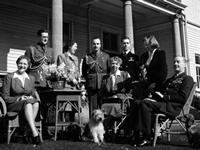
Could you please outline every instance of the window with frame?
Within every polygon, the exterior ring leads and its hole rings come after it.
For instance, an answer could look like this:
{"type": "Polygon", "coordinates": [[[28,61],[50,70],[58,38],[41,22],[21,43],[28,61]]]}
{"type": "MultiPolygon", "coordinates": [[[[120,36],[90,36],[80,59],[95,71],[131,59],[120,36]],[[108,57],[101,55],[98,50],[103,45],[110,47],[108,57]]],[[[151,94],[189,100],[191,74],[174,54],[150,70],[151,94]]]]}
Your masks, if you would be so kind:
{"type": "Polygon", "coordinates": [[[200,54],[195,54],[195,59],[196,67],[196,71],[197,83],[197,87],[200,88],[200,54]]]}
{"type": "Polygon", "coordinates": [[[112,52],[117,53],[118,51],[118,35],[113,33],[105,32],[103,32],[103,49],[108,51],[112,53],[112,52]]]}

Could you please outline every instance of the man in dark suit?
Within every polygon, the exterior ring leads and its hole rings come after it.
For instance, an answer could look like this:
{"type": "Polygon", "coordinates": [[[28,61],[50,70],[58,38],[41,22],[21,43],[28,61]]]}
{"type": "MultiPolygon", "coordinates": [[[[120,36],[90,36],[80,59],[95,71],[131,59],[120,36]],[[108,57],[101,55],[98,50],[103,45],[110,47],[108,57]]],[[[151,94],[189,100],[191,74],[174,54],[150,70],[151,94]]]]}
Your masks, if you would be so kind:
{"type": "Polygon", "coordinates": [[[108,73],[110,68],[110,56],[106,53],[101,50],[101,43],[100,38],[97,37],[92,39],[92,51],[84,57],[83,61],[82,70],[82,74],[83,76],[86,80],[86,87],[88,94],[89,104],[89,108],[90,114],[91,116],[91,112],[95,109],[100,108],[101,104],[101,99],[99,95],[99,91],[101,87],[102,77],[108,73]]]}
{"type": "Polygon", "coordinates": [[[130,75],[133,81],[136,80],[138,80],[139,69],[138,65],[139,61],[139,57],[135,54],[134,55],[131,51],[131,45],[129,37],[126,37],[122,38],[121,44],[122,48],[121,58],[122,60],[122,64],[120,70],[127,71],[130,75]]]}
{"type": "Polygon", "coordinates": [[[187,99],[191,90],[193,85],[193,78],[185,74],[185,59],[182,57],[176,57],[174,61],[174,65],[175,75],[170,78],[163,84],[163,88],[159,91],[161,92],[156,92],[152,93],[152,96],[150,100],[150,98],[146,98],[142,100],[135,101],[132,108],[131,118],[132,120],[132,126],[136,134],[135,135],[136,141],[134,141],[137,146],[143,146],[149,144],[150,144],[151,131],[152,127],[152,114],[155,113],[162,113],[168,116],[169,117],[174,117],[178,115],[183,107],[183,106],[187,99]]]}

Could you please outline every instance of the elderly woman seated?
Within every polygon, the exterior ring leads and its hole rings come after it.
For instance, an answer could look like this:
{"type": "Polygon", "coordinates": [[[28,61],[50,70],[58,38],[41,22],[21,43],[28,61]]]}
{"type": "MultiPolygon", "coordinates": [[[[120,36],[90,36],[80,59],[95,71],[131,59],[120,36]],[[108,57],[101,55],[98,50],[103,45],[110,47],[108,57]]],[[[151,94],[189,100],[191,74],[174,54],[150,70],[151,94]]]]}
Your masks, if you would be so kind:
{"type": "Polygon", "coordinates": [[[100,93],[102,97],[102,110],[104,110],[106,115],[110,115],[114,117],[119,117],[121,114],[121,104],[122,100],[126,99],[126,98],[131,96],[130,92],[128,86],[128,84],[130,80],[130,75],[125,71],[120,71],[119,69],[122,62],[121,58],[120,58],[116,56],[110,59],[111,63],[111,69],[110,74],[107,75],[103,77],[102,81],[102,85],[100,93]]]}

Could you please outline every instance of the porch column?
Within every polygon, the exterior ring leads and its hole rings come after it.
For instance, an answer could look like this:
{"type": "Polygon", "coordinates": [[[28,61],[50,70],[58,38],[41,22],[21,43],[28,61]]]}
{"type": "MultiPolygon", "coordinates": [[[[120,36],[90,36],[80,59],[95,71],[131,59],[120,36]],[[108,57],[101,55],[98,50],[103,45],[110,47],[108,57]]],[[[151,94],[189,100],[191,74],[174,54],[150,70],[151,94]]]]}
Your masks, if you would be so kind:
{"type": "Polygon", "coordinates": [[[134,54],[134,41],[133,36],[134,38],[133,31],[133,23],[132,8],[132,0],[122,0],[123,4],[124,14],[124,35],[130,38],[130,42],[132,43],[132,47],[133,47],[132,51],[134,54]]]}
{"type": "Polygon", "coordinates": [[[175,48],[175,56],[182,56],[182,51],[181,40],[180,29],[179,24],[179,20],[177,17],[173,20],[174,34],[175,48]]]}
{"type": "Polygon", "coordinates": [[[52,0],[52,41],[53,53],[53,57],[55,61],[57,57],[57,56],[62,53],[63,47],[63,0],[52,0]]]}

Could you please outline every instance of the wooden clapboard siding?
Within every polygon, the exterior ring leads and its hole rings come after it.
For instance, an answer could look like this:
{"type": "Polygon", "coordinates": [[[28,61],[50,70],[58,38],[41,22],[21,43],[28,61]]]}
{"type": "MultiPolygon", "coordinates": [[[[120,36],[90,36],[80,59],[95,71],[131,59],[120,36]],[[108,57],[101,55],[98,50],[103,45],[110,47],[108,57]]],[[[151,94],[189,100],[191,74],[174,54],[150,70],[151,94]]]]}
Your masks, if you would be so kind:
{"type": "Polygon", "coordinates": [[[196,69],[195,58],[195,54],[200,54],[200,28],[194,27],[196,26],[190,25],[188,24],[187,28],[188,38],[187,37],[188,41],[188,49],[189,55],[190,71],[191,75],[193,76],[195,81],[196,81],[196,69]]]}
{"type": "Polygon", "coordinates": [[[185,11],[187,22],[187,36],[188,48],[189,60],[190,74],[196,82],[197,81],[196,72],[195,54],[200,54],[200,6],[200,1],[198,0],[183,0],[181,1],[188,6],[186,7],[185,11]]]}
{"type": "Polygon", "coordinates": [[[78,55],[79,61],[80,63],[80,59],[84,57],[86,53],[87,47],[87,28],[86,24],[75,22],[74,22],[73,26],[74,24],[73,30],[74,28],[73,34],[74,32],[74,40],[76,40],[78,45],[78,49],[76,53],[77,57],[78,55]]]}
{"type": "Polygon", "coordinates": [[[46,23],[46,16],[43,14],[38,13],[33,10],[28,10],[11,6],[5,4],[1,4],[0,7],[0,58],[0,70],[5,71],[6,71],[7,67],[7,63],[6,65],[7,59],[7,52],[8,54],[10,48],[22,49],[26,49],[29,45],[34,44],[38,41],[37,40],[36,33],[38,29],[44,28],[47,26],[46,23]]]}
{"type": "Polygon", "coordinates": [[[200,25],[200,6],[199,8],[200,4],[200,1],[198,0],[182,0],[183,4],[187,5],[187,6],[185,10],[185,15],[186,13],[187,20],[195,23],[199,25],[200,25]]]}

